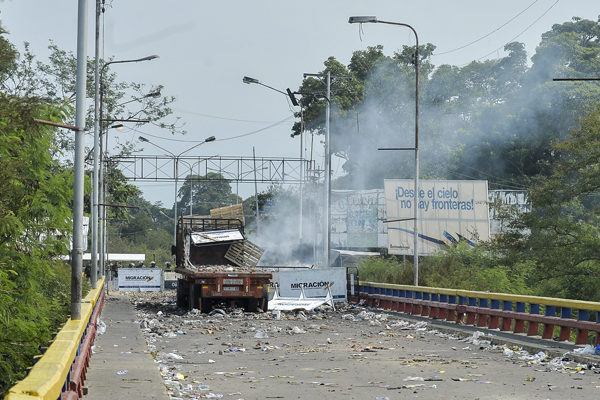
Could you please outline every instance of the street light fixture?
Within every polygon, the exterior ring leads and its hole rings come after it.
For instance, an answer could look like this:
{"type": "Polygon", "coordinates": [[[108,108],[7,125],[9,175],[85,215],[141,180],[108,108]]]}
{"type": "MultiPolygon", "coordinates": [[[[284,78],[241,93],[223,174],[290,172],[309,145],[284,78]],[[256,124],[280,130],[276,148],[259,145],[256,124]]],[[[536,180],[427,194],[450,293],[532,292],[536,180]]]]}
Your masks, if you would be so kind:
{"type": "Polygon", "coordinates": [[[287,87],[286,92],[280,90],[265,84],[261,82],[257,79],[246,76],[244,76],[243,79],[243,83],[250,84],[257,84],[268,88],[284,95],[285,96],[289,97],[290,100],[294,106],[299,106],[299,104],[295,96],[295,93],[293,92],[288,88],[287,87]]]}
{"type": "Polygon", "coordinates": [[[418,275],[419,271],[418,262],[418,209],[419,175],[419,125],[418,123],[419,117],[419,44],[418,35],[415,29],[410,25],[405,23],[393,22],[379,20],[374,16],[353,16],[349,18],[349,23],[380,23],[407,27],[412,30],[415,36],[416,43],[414,64],[415,66],[415,143],[414,148],[382,148],[377,150],[414,150],[415,156],[415,166],[414,189],[415,194],[414,201],[414,216],[413,218],[414,224],[414,285],[418,287],[418,275]]]}
{"type": "MultiPolygon", "coordinates": [[[[103,108],[104,86],[103,79],[104,73],[109,65],[121,63],[130,63],[148,61],[159,58],[158,54],[136,59],[120,60],[110,61],[104,64],[100,70],[98,67],[98,40],[96,40],[95,82],[94,133],[94,156],[92,196],[92,216],[91,271],[92,282],[96,282],[97,272],[98,237],[100,237],[100,276],[104,275],[104,263],[105,237],[104,233],[105,229],[104,225],[105,221],[105,207],[102,208],[102,213],[100,213],[99,206],[99,199],[103,204],[105,203],[104,182],[104,174],[102,164],[103,156],[100,125],[103,120],[103,108]],[[103,222],[99,224],[99,219],[103,222]],[[101,219],[98,215],[102,215],[101,219]]],[[[99,15],[97,9],[97,28],[99,15]]]]}
{"type": "Polygon", "coordinates": [[[173,156],[174,162],[175,191],[174,192],[174,232],[173,236],[174,244],[176,244],[177,226],[177,200],[178,178],[178,170],[179,160],[182,155],[207,142],[212,142],[216,140],[215,136],[209,136],[204,140],[191,147],[176,155],[170,151],[163,147],[157,144],[142,136],[139,136],[139,140],[142,142],[148,143],[168,153],[173,156]]]}

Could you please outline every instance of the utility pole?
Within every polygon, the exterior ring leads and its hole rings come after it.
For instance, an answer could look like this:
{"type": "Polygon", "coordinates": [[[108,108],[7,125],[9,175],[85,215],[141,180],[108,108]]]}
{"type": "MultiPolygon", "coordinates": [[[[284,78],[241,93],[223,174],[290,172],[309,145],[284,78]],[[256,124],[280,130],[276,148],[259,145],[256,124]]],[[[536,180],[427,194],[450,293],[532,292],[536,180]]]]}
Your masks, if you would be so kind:
{"type": "Polygon", "coordinates": [[[87,16],[87,0],[78,0],[77,54],[76,91],[76,121],[74,165],[74,189],[73,212],[73,237],[71,283],[71,320],[81,320],[82,278],[83,234],[84,171],[84,142],[85,120],[86,63],[87,59],[86,46],[87,16]]]}
{"type": "MultiPolygon", "coordinates": [[[[329,70],[327,73],[319,73],[315,74],[311,73],[304,73],[304,78],[309,76],[318,77],[326,77],[326,86],[327,86],[325,98],[327,102],[326,109],[326,122],[325,157],[325,175],[324,180],[325,184],[324,205],[325,212],[324,221],[324,266],[329,267],[330,237],[330,229],[331,217],[330,213],[331,203],[331,177],[332,173],[331,168],[330,123],[331,99],[331,74],[329,70]]],[[[351,76],[337,75],[333,78],[344,78],[351,79],[351,76]]]]}
{"type": "Polygon", "coordinates": [[[330,205],[331,201],[331,157],[330,134],[330,123],[331,103],[330,99],[331,77],[330,71],[327,71],[327,78],[326,82],[327,86],[326,99],[327,97],[326,118],[325,164],[325,178],[326,184],[325,205],[326,209],[325,250],[325,268],[329,267],[330,263],[329,264],[330,243],[331,245],[330,237],[331,209],[330,205]]]}
{"type": "MultiPolygon", "coordinates": [[[[98,254],[98,212],[99,164],[99,155],[100,151],[99,146],[100,129],[99,112],[99,41],[101,4],[101,0],[96,0],[95,27],[95,52],[94,75],[94,83],[95,87],[94,98],[94,126],[93,175],[91,208],[92,214],[91,228],[92,234],[91,251],[91,263],[90,278],[92,288],[97,288],[98,254]]],[[[99,276],[103,275],[102,269],[99,276]]]]}
{"type": "Polygon", "coordinates": [[[256,164],[255,149],[253,145],[253,157],[254,175],[255,197],[256,219],[256,233],[258,238],[260,229],[260,227],[259,223],[260,219],[259,208],[259,204],[257,188],[256,173],[256,164]]]}

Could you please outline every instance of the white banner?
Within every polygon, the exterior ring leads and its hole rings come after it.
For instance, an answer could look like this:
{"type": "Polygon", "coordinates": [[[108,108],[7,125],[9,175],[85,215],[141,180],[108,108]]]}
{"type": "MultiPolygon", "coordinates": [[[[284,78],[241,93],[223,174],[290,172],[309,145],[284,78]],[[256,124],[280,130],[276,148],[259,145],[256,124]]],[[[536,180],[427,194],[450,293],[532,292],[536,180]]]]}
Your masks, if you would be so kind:
{"type": "Polygon", "coordinates": [[[280,296],[285,297],[299,297],[303,287],[306,297],[325,297],[327,294],[327,288],[329,285],[334,301],[347,301],[346,269],[344,268],[332,268],[309,269],[289,270],[279,270],[279,284],[280,296]]]}
{"type": "MultiPolygon", "coordinates": [[[[479,241],[485,241],[489,239],[489,223],[487,189],[487,181],[463,180],[459,181],[425,180],[420,182],[418,194],[418,229],[419,255],[432,255],[441,250],[447,245],[451,245],[460,241],[465,241],[473,246],[479,241]]],[[[414,251],[414,180],[409,179],[384,181],[388,220],[405,219],[401,221],[388,223],[388,249],[390,254],[412,255],[414,251]]]]}
{"type": "Polygon", "coordinates": [[[162,283],[162,269],[158,268],[118,268],[118,291],[161,291],[162,283]]]}

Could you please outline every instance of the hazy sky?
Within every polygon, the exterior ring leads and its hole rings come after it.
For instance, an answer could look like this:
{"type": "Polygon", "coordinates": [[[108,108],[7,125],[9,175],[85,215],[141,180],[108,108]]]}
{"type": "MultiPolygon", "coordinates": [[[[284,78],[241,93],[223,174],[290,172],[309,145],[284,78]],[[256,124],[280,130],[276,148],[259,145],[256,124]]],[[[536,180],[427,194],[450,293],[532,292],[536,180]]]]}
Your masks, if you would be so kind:
{"type": "MultiPolygon", "coordinates": [[[[550,31],[552,24],[565,22],[576,16],[596,21],[600,12],[598,0],[505,0],[500,2],[467,0],[402,1],[398,0],[365,1],[345,0],[264,1],[138,0],[106,0],[103,49],[105,58],[132,59],[157,53],[161,58],[150,62],[112,66],[122,80],[165,85],[164,93],[178,98],[173,108],[185,124],[188,136],[174,136],[155,127],[146,126],[134,131],[126,129],[118,133],[122,139],[135,140],[141,133],[176,154],[192,146],[194,142],[179,142],[172,139],[198,141],[214,134],[218,141],[200,146],[187,155],[251,156],[254,145],[258,157],[298,157],[300,148],[298,137],[291,139],[292,112],[284,96],[261,86],[242,84],[242,76],[250,76],[278,89],[298,89],[304,72],[320,72],[326,57],[333,56],[346,65],[354,51],[382,43],[387,55],[405,45],[414,45],[414,37],[406,27],[375,24],[352,25],[347,22],[351,15],[373,15],[383,20],[407,23],[417,30],[421,44],[434,43],[437,53],[451,52],[432,57],[434,65],[449,64],[461,66],[475,60],[500,57],[505,43],[515,41],[524,42],[530,58],[543,32],[550,31]],[[249,136],[232,140],[225,139],[262,129],[287,118],[283,123],[249,136]]],[[[77,0],[6,0],[0,3],[0,19],[4,28],[9,31],[8,39],[20,48],[25,41],[30,42],[34,54],[45,58],[50,38],[63,49],[76,52],[77,0]]],[[[148,201],[160,201],[170,208],[173,201],[173,183],[143,183],[142,188],[148,201]]],[[[94,0],[89,0],[88,55],[94,55],[94,0]]],[[[162,154],[159,150],[150,145],[139,143],[144,154],[162,154]]],[[[253,193],[253,184],[240,185],[240,195],[247,196],[253,193]]],[[[322,148],[316,148],[315,156],[322,165],[322,148]]],[[[339,169],[339,163],[334,163],[333,170],[339,169]]]]}

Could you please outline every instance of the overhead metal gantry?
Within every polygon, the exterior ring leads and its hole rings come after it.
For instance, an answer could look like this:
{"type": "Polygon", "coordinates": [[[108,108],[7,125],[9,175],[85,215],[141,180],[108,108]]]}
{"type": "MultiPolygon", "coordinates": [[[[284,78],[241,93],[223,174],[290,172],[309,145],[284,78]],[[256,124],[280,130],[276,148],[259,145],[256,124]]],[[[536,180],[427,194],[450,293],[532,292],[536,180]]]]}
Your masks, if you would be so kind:
{"type": "Polygon", "coordinates": [[[198,156],[174,157],[163,155],[132,155],[130,156],[119,156],[107,158],[106,161],[121,170],[127,180],[134,181],[167,181],[184,180],[193,174],[193,181],[216,181],[224,178],[231,182],[248,183],[279,183],[296,184],[316,181],[322,176],[323,170],[316,169],[314,161],[305,160],[298,158],[284,158],[229,156],[198,156]]]}

